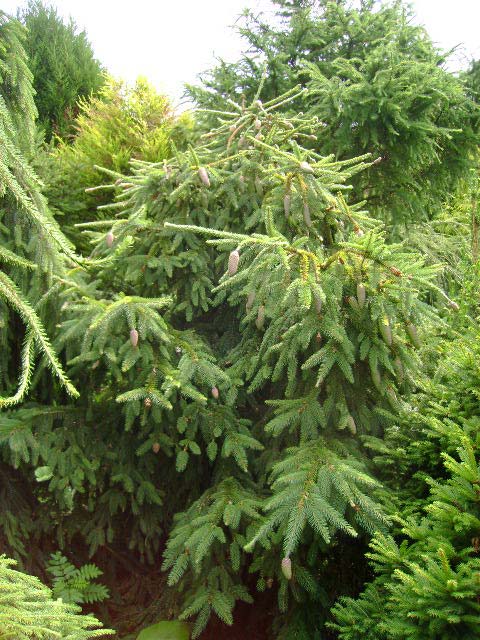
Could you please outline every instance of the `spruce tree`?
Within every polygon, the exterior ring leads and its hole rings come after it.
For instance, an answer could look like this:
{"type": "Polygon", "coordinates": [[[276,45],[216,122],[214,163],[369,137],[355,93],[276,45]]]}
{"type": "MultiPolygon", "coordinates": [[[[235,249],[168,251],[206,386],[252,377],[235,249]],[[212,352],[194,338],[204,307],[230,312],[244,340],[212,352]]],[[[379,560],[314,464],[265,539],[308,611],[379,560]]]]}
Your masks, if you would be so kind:
{"type": "Polygon", "coordinates": [[[54,275],[62,271],[65,258],[76,260],[71,247],[48,210],[45,198],[41,195],[39,182],[30,165],[34,150],[34,121],[36,114],[31,83],[31,75],[26,65],[26,57],[22,44],[24,30],[18,22],[11,20],[2,12],[0,16],[0,172],[2,179],[0,186],[1,218],[2,222],[0,256],[4,269],[0,275],[3,356],[0,371],[2,390],[0,406],[9,406],[22,400],[31,382],[33,361],[36,355],[40,354],[63,386],[72,396],[77,393],[65,374],[52,347],[38,312],[40,307],[46,301],[42,297],[54,275]],[[19,316],[24,326],[24,331],[18,321],[19,316]],[[18,377],[16,392],[13,386],[18,377]]]}
{"type": "Polygon", "coordinates": [[[418,411],[404,420],[405,441],[399,443],[399,437],[387,437],[383,445],[383,457],[391,458],[397,475],[404,478],[411,476],[409,498],[403,504],[395,537],[376,535],[372,541],[369,556],[376,575],[357,599],[341,598],[332,611],[337,621],[331,626],[337,630],[341,639],[393,640],[407,637],[422,640],[442,638],[476,638],[480,627],[478,536],[480,511],[477,486],[479,481],[477,396],[479,387],[478,364],[478,326],[451,344],[436,378],[416,407],[418,411]],[[417,501],[412,490],[413,481],[431,490],[426,501],[417,501]],[[412,475],[419,467],[424,472],[415,479],[412,475]],[[434,477],[424,478],[426,468],[434,477]],[[406,462],[411,468],[402,469],[406,462]]]}
{"type": "Polygon", "coordinates": [[[100,624],[92,615],[84,616],[79,613],[79,608],[73,605],[66,604],[60,599],[53,599],[51,591],[35,577],[24,574],[13,568],[16,562],[0,555],[0,586],[1,590],[0,611],[0,633],[7,638],[14,638],[18,640],[49,640],[55,638],[73,640],[84,640],[112,634],[110,630],[99,630],[100,624]]]}
{"type": "MultiPolygon", "coordinates": [[[[348,183],[358,172],[376,169],[369,156],[340,162],[302,146],[318,134],[318,120],[301,116],[285,118],[282,105],[306,94],[299,88],[267,104],[231,105],[219,117],[219,124],[194,146],[159,164],[133,160],[129,178],[106,169],[112,189],[120,179],[123,192],[111,206],[115,218],[84,224],[94,245],[89,272],[75,268],[57,284],[60,325],[55,346],[69,361],[69,375],[85,391],[75,405],[56,406],[54,411],[40,402],[2,417],[4,432],[21,423],[11,464],[34,464],[43,490],[40,510],[55,511],[62,525],[55,532],[63,544],[81,535],[93,553],[104,545],[128,546],[152,561],[158,551],[162,532],[170,532],[164,563],[170,583],[185,594],[183,617],[195,616],[194,637],[200,634],[212,613],[230,625],[236,600],[254,599],[249,573],[256,574],[258,590],[276,585],[281,611],[303,615],[302,607],[329,600],[319,562],[329,548],[388,527],[381,491],[359,437],[363,434],[380,434],[401,406],[419,363],[416,352],[424,319],[436,314],[420,300],[437,271],[403,246],[386,243],[383,224],[368,215],[362,202],[356,202],[348,183]],[[178,511],[171,528],[170,512],[178,511]]],[[[320,627],[328,609],[322,607],[315,623],[320,627]]]]}
{"type": "Polygon", "coordinates": [[[352,180],[357,193],[368,199],[371,212],[391,225],[401,226],[396,231],[397,237],[405,237],[405,223],[420,222],[438,215],[446,199],[460,187],[472,168],[478,142],[478,111],[464,80],[456,77],[445,69],[446,54],[437,49],[423,28],[415,25],[412,10],[402,2],[383,3],[370,0],[357,4],[344,0],[336,2],[321,0],[317,2],[278,2],[277,19],[273,25],[253,13],[247,13],[240,31],[245,39],[247,51],[237,63],[223,63],[203,75],[201,86],[188,86],[188,93],[200,106],[215,110],[223,98],[251,100],[262,77],[264,82],[260,98],[267,101],[290,89],[298,82],[310,89],[309,100],[302,98],[283,107],[294,112],[305,111],[318,117],[324,130],[312,147],[324,156],[333,153],[340,160],[369,152],[378,160],[378,167],[360,174],[352,180]]]}
{"type": "MultiPolygon", "coordinates": [[[[68,363],[68,375],[82,394],[74,402],[56,388],[42,366],[36,371],[29,403],[1,414],[0,431],[5,468],[21,477],[30,505],[16,515],[2,518],[9,543],[20,553],[25,549],[35,513],[35,542],[54,539],[61,548],[77,545],[95,553],[107,547],[117,553],[129,552],[154,563],[162,551],[170,585],[182,595],[181,618],[194,618],[193,635],[199,637],[212,614],[231,625],[236,601],[253,602],[257,591],[276,589],[280,612],[278,637],[307,637],[322,632],[334,596],[350,588],[332,567],[336,557],[350,572],[364,572],[363,542],[373,534],[387,536],[392,498],[363,443],[381,440],[415,386],[420,364],[417,351],[438,315],[430,302],[451,307],[455,304],[433,284],[439,269],[403,245],[388,242],[385,225],[366,210],[360,175],[375,175],[381,165],[370,154],[342,160],[317,151],[323,125],[316,116],[296,113],[291,106],[308,102],[310,94],[299,86],[269,101],[259,101],[261,86],[250,102],[229,100],[207,116],[217,123],[186,150],[173,149],[172,157],[155,163],[134,159],[129,176],[105,167],[106,185],[117,198],[102,208],[101,218],[80,224],[91,247],[89,260],[78,259],[51,217],[32,174],[38,242],[48,258],[37,260],[42,276],[32,293],[53,335],[56,352],[68,363]]],[[[15,256],[31,256],[19,242],[10,252],[15,256]]],[[[31,212],[28,200],[19,200],[18,215],[31,212]]]]}

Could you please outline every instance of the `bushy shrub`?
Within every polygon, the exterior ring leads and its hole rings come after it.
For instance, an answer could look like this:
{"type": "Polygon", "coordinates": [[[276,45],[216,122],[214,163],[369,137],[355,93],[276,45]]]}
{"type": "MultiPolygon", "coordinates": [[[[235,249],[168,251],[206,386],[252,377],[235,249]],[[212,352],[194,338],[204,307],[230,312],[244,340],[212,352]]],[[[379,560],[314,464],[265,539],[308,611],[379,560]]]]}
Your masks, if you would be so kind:
{"type": "Polygon", "coordinates": [[[70,141],[58,141],[58,145],[37,161],[39,171],[46,185],[45,193],[52,208],[69,236],[78,243],[80,234],[73,226],[77,223],[84,223],[102,216],[100,207],[111,202],[115,192],[120,192],[122,187],[114,185],[109,189],[94,189],[105,183],[106,176],[98,167],[128,175],[130,159],[137,159],[149,162],[158,162],[172,155],[175,145],[183,146],[193,135],[192,123],[188,115],[176,116],[167,98],[159,94],[145,79],[139,78],[132,88],[122,82],[109,78],[96,97],[81,98],[78,103],[79,112],[72,126],[76,136],[70,141]]]}

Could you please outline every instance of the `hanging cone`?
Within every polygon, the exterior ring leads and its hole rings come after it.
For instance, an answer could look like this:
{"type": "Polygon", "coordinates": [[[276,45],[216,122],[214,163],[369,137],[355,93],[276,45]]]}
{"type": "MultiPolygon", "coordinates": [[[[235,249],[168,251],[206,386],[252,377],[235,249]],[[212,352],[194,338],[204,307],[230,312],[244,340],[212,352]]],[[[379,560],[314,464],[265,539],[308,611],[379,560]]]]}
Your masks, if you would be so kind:
{"type": "Polygon", "coordinates": [[[136,347],[138,343],[139,337],[138,331],[135,328],[130,331],[130,340],[133,347],[136,347]]]}
{"type": "Polygon", "coordinates": [[[421,343],[419,339],[417,329],[415,325],[410,322],[406,324],[406,329],[408,334],[411,341],[416,348],[420,348],[421,344],[421,343]]]}
{"type": "Polygon", "coordinates": [[[198,172],[198,174],[203,184],[208,187],[210,186],[210,182],[208,174],[205,168],[203,167],[199,167],[198,172]]]}
{"type": "Polygon", "coordinates": [[[392,331],[388,317],[384,316],[379,322],[379,328],[382,336],[385,342],[389,346],[391,346],[393,341],[392,331]]]}
{"type": "Polygon", "coordinates": [[[349,430],[352,435],[355,435],[357,432],[356,424],[353,417],[350,414],[347,418],[347,426],[349,430]]]}
{"type": "Polygon", "coordinates": [[[253,306],[255,299],[256,295],[255,292],[250,292],[248,295],[246,303],[246,311],[249,312],[253,306]]]}
{"type": "Polygon", "coordinates": [[[230,253],[228,263],[228,272],[229,276],[234,276],[237,272],[239,263],[240,255],[238,251],[239,250],[235,250],[230,253]]]}
{"type": "Polygon", "coordinates": [[[365,286],[361,283],[357,285],[357,298],[358,304],[361,309],[364,305],[366,300],[366,291],[365,286]]]}
{"type": "Polygon", "coordinates": [[[310,164],[308,162],[304,161],[303,161],[300,163],[300,167],[304,172],[312,174],[314,173],[314,171],[310,164]]]}
{"type": "Polygon", "coordinates": [[[291,580],[292,578],[292,565],[291,561],[289,557],[286,557],[282,559],[281,564],[281,570],[284,576],[287,580],[291,580]]]}
{"type": "Polygon", "coordinates": [[[311,228],[312,224],[309,205],[305,202],[303,210],[303,215],[306,226],[311,228]]]}
{"type": "Polygon", "coordinates": [[[265,306],[261,304],[258,310],[256,322],[256,326],[259,330],[263,328],[265,319],[265,306]]]}

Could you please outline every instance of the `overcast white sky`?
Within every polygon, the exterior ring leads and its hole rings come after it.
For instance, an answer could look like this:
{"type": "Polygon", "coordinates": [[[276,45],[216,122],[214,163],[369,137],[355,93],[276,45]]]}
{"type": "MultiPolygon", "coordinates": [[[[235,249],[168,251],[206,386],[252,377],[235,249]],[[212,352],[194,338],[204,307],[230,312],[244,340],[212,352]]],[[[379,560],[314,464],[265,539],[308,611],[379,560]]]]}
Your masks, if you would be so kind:
{"type": "MultiPolygon", "coordinates": [[[[272,14],[271,0],[135,0],[49,0],[64,17],[72,16],[79,27],[86,30],[97,57],[112,74],[132,82],[139,75],[144,75],[160,90],[164,91],[178,101],[183,91],[183,82],[194,82],[198,73],[211,67],[215,55],[235,61],[242,49],[242,41],[231,27],[244,7],[272,14]]],[[[448,49],[461,44],[455,65],[466,64],[471,57],[480,57],[480,0],[412,0],[418,22],[425,25],[433,39],[442,47],[448,49]]],[[[0,0],[0,8],[13,14],[27,3],[23,0],[0,0]]]]}

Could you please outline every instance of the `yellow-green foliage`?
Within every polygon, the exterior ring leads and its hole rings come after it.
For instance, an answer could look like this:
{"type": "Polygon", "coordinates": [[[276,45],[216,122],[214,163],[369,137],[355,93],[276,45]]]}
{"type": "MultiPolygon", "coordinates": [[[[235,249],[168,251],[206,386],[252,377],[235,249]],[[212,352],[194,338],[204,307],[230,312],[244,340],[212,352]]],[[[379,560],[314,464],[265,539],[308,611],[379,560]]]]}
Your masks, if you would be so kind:
{"type": "Polygon", "coordinates": [[[74,223],[97,217],[96,208],[111,201],[112,190],[101,190],[85,193],[85,189],[94,187],[105,182],[105,175],[95,167],[99,166],[124,174],[129,173],[129,161],[133,158],[157,162],[172,155],[172,144],[181,145],[191,134],[192,122],[187,115],[176,117],[168,98],[159,94],[144,78],[139,78],[133,87],[129,87],[122,81],[108,79],[99,96],[88,99],[81,98],[79,102],[79,114],[75,122],[76,136],[70,142],[62,141],[42,159],[39,170],[47,184],[46,193],[53,210],[67,217],[66,225],[67,233],[74,223]]]}
{"type": "Polygon", "coordinates": [[[0,637],[21,640],[47,640],[54,639],[82,640],[111,634],[110,630],[99,630],[100,624],[92,615],[81,615],[78,606],[64,603],[61,599],[53,600],[52,592],[35,577],[24,574],[12,568],[16,562],[0,555],[0,584],[1,594],[0,621],[0,637]]]}

